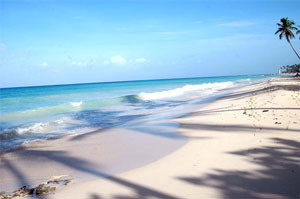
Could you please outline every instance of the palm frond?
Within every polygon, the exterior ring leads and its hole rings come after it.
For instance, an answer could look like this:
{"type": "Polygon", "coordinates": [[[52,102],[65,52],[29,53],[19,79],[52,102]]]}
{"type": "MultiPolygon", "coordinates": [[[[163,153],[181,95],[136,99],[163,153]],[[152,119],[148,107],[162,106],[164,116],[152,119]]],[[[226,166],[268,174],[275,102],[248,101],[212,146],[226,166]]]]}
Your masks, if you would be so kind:
{"type": "Polygon", "coordinates": [[[288,42],[290,42],[289,36],[286,34],[285,33],[285,37],[288,42]]]}
{"type": "Polygon", "coordinates": [[[291,30],[287,30],[286,32],[286,36],[288,36],[290,38],[295,38],[295,37],[292,31],[291,30]]]}
{"type": "Polygon", "coordinates": [[[285,34],[285,32],[281,32],[281,33],[279,36],[280,41],[285,34]]]}
{"type": "Polygon", "coordinates": [[[275,34],[280,33],[279,37],[280,41],[285,35],[285,37],[289,43],[290,39],[296,38],[295,37],[292,31],[293,30],[298,30],[298,28],[294,26],[292,26],[296,23],[292,20],[289,20],[287,16],[286,18],[282,18],[280,19],[281,23],[282,24],[278,23],[276,24],[281,28],[277,28],[279,29],[275,32],[275,34]]]}
{"type": "Polygon", "coordinates": [[[275,35],[282,31],[283,30],[279,29],[275,32],[275,35]]]}
{"type": "Polygon", "coordinates": [[[290,26],[294,25],[296,23],[293,21],[287,21],[287,25],[290,26]]]}
{"type": "Polygon", "coordinates": [[[279,20],[283,23],[281,24],[286,24],[286,23],[288,19],[289,18],[281,18],[281,20],[279,20]]]}
{"type": "Polygon", "coordinates": [[[293,30],[298,30],[298,28],[292,26],[292,27],[289,28],[293,30]]]}

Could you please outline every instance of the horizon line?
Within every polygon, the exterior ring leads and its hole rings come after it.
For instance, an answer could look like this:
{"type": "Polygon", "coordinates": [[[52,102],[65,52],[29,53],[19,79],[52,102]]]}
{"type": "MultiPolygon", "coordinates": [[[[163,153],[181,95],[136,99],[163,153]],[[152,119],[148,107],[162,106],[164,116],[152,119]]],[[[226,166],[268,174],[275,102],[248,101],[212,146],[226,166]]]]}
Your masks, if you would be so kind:
{"type": "Polygon", "coordinates": [[[102,84],[109,83],[116,83],[129,82],[148,81],[156,81],[163,80],[182,79],[187,79],[206,78],[221,77],[240,76],[259,75],[273,75],[277,73],[272,73],[270,74],[251,74],[233,75],[225,75],[207,76],[189,77],[168,78],[149,79],[145,79],[127,80],[114,81],[92,82],[87,82],[71,83],[55,84],[37,85],[22,86],[4,87],[0,87],[0,90],[5,89],[26,88],[42,87],[61,86],[65,86],[90,84],[95,84],[104,83],[102,84]]]}

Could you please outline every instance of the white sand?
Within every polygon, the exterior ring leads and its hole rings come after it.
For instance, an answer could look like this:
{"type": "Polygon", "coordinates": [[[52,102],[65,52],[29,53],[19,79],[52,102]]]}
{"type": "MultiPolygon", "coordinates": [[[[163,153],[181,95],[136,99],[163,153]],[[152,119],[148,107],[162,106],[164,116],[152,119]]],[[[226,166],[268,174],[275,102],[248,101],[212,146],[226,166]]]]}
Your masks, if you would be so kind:
{"type": "Polygon", "coordinates": [[[300,150],[300,79],[279,78],[271,82],[264,83],[240,89],[215,102],[210,104],[186,117],[176,119],[181,125],[179,132],[188,138],[188,142],[178,150],[149,165],[103,179],[80,183],[76,183],[60,190],[50,197],[61,199],[98,199],[107,198],[124,199],[185,198],[196,199],[201,198],[205,199],[216,198],[245,199],[274,199],[299,198],[300,176],[299,172],[300,150]]]}

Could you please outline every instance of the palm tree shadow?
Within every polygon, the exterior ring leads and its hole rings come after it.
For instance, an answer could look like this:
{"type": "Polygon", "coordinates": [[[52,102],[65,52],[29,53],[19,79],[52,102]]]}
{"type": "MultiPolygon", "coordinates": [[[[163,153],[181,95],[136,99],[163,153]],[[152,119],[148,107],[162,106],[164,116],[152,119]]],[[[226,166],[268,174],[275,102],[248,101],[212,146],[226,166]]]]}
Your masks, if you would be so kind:
{"type": "Polygon", "coordinates": [[[267,92],[275,91],[280,90],[298,91],[300,90],[300,85],[289,84],[287,85],[275,85],[263,87],[254,90],[244,91],[234,92],[225,96],[221,97],[221,99],[240,99],[245,97],[248,96],[255,94],[257,95],[266,93],[267,92]]]}
{"type": "MultiPolygon", "coordinates": [[[[215,124],[195,123],[184,123],[180,125],[182,129],[188,129],[197,130],[198,132],[210,130],[211,131],[217,131],[221,133],[232,132],[238,132],[242,131],[252,133],[258,130],[258,129],[268,131],[278,131],[287,130],[284,128],[280,128],[264,126],[254,127],[256,126],[242,125],[224,125],[226,124],[219,125],[215,124]]],[[[297,129],[289,129],[289,131],[295,132],[299,132],[299,130],[297,129]]]]}
{"type": "MultiPolygon", "coordinates": [[[[1,157],[1,162],[0,166],[2,167],[8,168],[6,169],[13,174],[16,179],[18,179],[19,183],[19,185],[20,187],[26,185],[30,184],[30,182],[24,174],[20,171],[19,170],[19,169],[8,160],[4,157],[1,157]],[[2,166],[1,165],[2,163],[2,166]]],[[[1,189],[0,191],[2,191],[1,189]]]]}
{"type": "MultiPolygon", "coordinates": [[[[107,180],[130,189],[134,192],[134,196],[117,196],[114,198],[130,198],[130,197],[138,199],[145,198],[154,198],[175,199],[179,198],[174,196],[137,184],[123,179],[101,171],[98,164],[97,168],[92,162],[69,155],[67,151],[62,151],[40,150],[31,149],[27,147],[15,154],[18,156],[30,155],[32,157],[40,160],[47,159],[51,161],[56,162],[73,169],[95,176],[99,178],[106,178],[107,180]]],[[[25,175],[13,165],[2,157],[1,161],[3,161],[3,167],[5,167],[13,173],[15,177],[19,179],[21,186],[27,185],[31,185],[30,181],[26,179],[25,175]]],[[[90,198],[100,198],[102,197],[96,194],[92,194],[90,198]]],[[[98,188],[101,189],[101,187],[98,188]]]]}
{"type": "MultiPolygon", "coordinates": [[[[123,128],[136,131],[137,132],[157,136],[173,139],[180,139],[184,138],[177,133],[175,128],[169,128],[169,126],[175,127],[177,125],[172,122],[168,122],[167,120],[163,123],[156,118],[147,117],[149,114],[134,114],[118,115],[124,113],[120,111],[115,111],[107,112],[96,110],[84,110],[86,111],[81,111],[72,116],[74,119],[79,120],[84,122],[85,126],[80,127],[92,127],[97,128],[97,130],[73,136],[70,141],[83,139],[91,135],[106,132],[106,130],[114,128],[123,128]]],[[[79,127],[75,125],[65,130],[73,130],[79,127]]]]}
{"type": "Polygon", "coordinates": [[[101,197],[97,194],[93,193],[92,195],[91,193],[89,199],[101,199],[103,197],[101,197]]]}
{"type": "Polygon", "coordinates": [[[250,162],[254,163],[263,168],[253,172],[249,171],[231,170],[224,170],[216,169],[212,172],[200,177],[195,176],[191,177],[186,177],[182,176],[177,178],[183,181],[190,184],[201,187],[210,187],[218,190],[224,199],[231,198],[259,199],[276,198],[297,199],[300,195],[300,169],[299,164],[300,150],[300,142],[286,139],[273,138],[272,141],[280,144],[280,147],[264,147],[232,152],[229,154],[240,155],[238,156],[248,157],[250,162]],[[254,159],[249,157],[254,156],[254,159]]]}

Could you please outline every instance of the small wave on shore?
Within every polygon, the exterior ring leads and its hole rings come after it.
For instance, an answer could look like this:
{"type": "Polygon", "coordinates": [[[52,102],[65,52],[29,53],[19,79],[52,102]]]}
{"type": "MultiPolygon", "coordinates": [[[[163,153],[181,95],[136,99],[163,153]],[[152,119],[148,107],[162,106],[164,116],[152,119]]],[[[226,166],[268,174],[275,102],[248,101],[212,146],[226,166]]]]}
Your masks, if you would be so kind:
{"type": "Polygon", "coordinates": [[[63,118],[50,122],[39,122],[27,125],[23,125],[13,128],[2,128],[1,131],[0,136],[0,140],[5,140],[13,138],[19,136],[24,136],[27,134],[41,134],[49,132],[55,133],[59,133],[57,132],[56,132],[59,126],[60,129],[65,128],[71,125],[80,125],[79,121],[77,121],[69,117],[63,117],[63,118]]]}
{"type": "Polygon", "coordinates": [[[141,99],[146,100],[154,100],[168,98],[172,98],[185,95],[191,95],[195,94],[196,95],[200,93],[203,95],[207,94],[211,94],[219,90],[220,90],[232,87],[234,83],[230,81],[226,82],[212,83],[208,83],[193,85],[189,85],[189,84],[182,87],[165,91],[156,92],[148,93],[143,92],[138,95],[141,99]]]}
{"type": "Polygon", "coordinates": [[[20,125],[15,127],[5,128],[0,126],[0,151],[9,149],[32,141],[52,138],[56,138],[61,137],[67,135],[76,135],[84,133],[89,132],[96,129],[91,127],[85,122],[81,120],[77,120],[71,117],[63,117],[54,121],[44,122],[39,122],[27,124],[20,125]]]}
{"type": "Polygon", "coordinates": [[[78,107],[82,105],[82,101],[78,102],[71,102],[71,105],[75,107],[78,107]]]}

